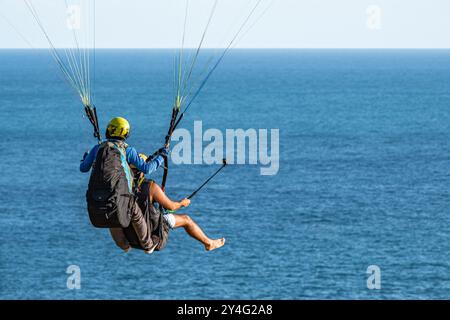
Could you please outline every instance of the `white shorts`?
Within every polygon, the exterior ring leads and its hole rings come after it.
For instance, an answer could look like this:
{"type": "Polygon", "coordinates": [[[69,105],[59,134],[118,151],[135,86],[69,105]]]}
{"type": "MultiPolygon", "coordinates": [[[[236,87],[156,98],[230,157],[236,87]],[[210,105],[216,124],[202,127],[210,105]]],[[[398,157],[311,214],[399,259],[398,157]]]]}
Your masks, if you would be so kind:
{"type": "Polygon", "coordinates": [[[164,214],[163,217],[166,221],[171,229],[173,229],[175,227],[176,219],[175,221],[175,216],[173,214],[169,213],[168,214],[164,214]]]}

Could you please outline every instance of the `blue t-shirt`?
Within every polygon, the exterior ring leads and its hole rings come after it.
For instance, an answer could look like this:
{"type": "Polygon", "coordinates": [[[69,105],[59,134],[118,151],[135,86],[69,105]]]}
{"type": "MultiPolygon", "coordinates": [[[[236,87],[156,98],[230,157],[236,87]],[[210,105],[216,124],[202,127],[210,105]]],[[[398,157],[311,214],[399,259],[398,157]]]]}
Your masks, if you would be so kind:
{"type": "MultiPolygon", "coordinates": [[[[134,165],[137,169],[145,174],[149,174],[157,170],[161,166],[164,161],[162,156],[157,156],[153,161],[149,162],[144,161],[139,155],[135,148],[128,146],[126,149],[126,160],[129,165],[134,165]]],[[[100,145],[96,144],[90,151],[84,160],[80,163],[80,172],[88,172],[91,168],[96,158],[97,153],[100,145]]]]}

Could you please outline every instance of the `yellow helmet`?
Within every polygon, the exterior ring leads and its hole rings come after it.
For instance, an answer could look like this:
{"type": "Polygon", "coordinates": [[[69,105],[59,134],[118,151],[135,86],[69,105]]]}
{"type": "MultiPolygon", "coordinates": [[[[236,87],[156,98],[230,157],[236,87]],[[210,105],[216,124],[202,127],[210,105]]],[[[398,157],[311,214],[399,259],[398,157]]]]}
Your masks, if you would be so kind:
{"type": "MultiPolygon", "coordinates": [[[[131,169],[135,180],[134,181],[135,185],[139,188],[145,180],[145,175],[137,169],[134,165],[130,165],[130,167],[131,169]]],[[[140,153],[142,154],[139,154],[139,157],[145,161],[147,161],[147,157],[148,158],[145,154],[140,153]]]]}
{"type": "Polygon", "coordinates": [[[123,139],[124,140],[128,138],[130,130],[130,126],[128,121],[125,119],[121,117],[116,117],[111,120],[108,124],[106,131],[106,137],[109,138],[123,139]]]}

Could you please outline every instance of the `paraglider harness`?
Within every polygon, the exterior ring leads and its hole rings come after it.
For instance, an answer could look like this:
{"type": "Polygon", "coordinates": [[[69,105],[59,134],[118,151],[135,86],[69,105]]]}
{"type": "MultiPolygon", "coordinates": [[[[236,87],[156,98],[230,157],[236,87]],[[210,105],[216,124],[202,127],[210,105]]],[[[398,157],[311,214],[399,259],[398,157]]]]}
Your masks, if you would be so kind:
{"type": "Polygon", "coordinates": [[[95,227],[102,228],[107,228],[128,227],[131,221],[131,210],[134,204],[133,175],[126,160],[126,149],[128,146],[125,142],[117,140],[109,140],[100,144],[92,170],[86,195],[89,217],[91,222],[95,227]]]}
{"type": "MultiPolygon", "coordinates": [[[[156,205],[150,197],[150,192],[154,181],[143,178],[136,182],[135,197],[135,205],[138,205],[143,215],[149,231],[153,238],[158,237],[158,244],[155,250],[160,251],[165,248],[167,243],[170,229],[168,223],[163,217],[165,212],[161,205],[156,205]]],[[[131,247],[138,249],[145,250],[142,247],[134,229],[131,223],[127,228],[123,228],[124,233],[131,247]]]]}

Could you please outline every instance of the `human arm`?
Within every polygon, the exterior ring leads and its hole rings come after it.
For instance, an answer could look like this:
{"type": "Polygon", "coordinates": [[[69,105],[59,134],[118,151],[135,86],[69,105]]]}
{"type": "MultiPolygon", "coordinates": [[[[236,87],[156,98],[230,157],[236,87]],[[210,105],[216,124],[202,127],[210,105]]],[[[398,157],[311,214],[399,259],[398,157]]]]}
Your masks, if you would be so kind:
{"type": "Polygon", "coordinates": [[[166,209],[173,211],[175,211],[183,207],[187,207],[191,204],[189,199],[184,199],[180,201],[174,201],[169,198],[162,190],[160,186],[155,183],[153,183],[151,188],[150,189],[150,197],[151,201],[155,201],[159,203],[160,205],[166,209]]]}
{"type": "Polygon", "coordinates": [[[176,211],[181,208],[184,207],[188,207],[190,204],[190,200],[186,198],[182,200],[177,202],[175,201],[173,201],[168,198],[166,198],[170,201],[168,201],[164,203],[160,203],[164,208],[169,210],[172,211],[176,211]]]}
{"type": "Polygon", "coordinates": [[[95,160],[99,147],[99,145],[95,145],[89,152],[86,156],[86,153],[85,156],[80,164],[80,171],[86,173],[84,172],[89,172],[95,160]]]}
{"type": "Polygon", "coordinates": [[[131,147],[128,147],[126,151],[127,160],[128,164],[133,165],[141,172],[145,174],[150,174],[157,170],[163,163],[164,161],[163,157],[160,155],[156,156],[153,160],[148,162],[142,159],[139,155],[135,148],[131,147]]]}

